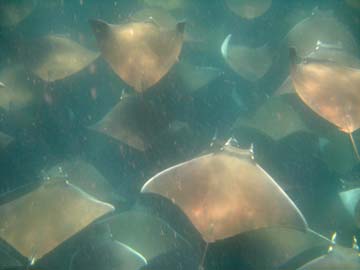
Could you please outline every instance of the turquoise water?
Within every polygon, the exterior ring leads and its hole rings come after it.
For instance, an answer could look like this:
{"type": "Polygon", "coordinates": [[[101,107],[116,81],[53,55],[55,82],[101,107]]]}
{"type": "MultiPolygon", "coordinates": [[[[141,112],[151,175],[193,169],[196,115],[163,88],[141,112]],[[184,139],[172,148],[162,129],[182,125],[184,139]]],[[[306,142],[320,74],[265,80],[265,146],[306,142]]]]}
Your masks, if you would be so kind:
{"type": "MultiPolygon", "coordinates": [[[[358,47],[360,36],[359,28],[360,11],[340,0],[316,1],[274,1],[265,13],[253,19],[246,19],[236,15],[223,0],[203,1],[183,0],[184,4],[176,9],[161,11],[174,19],[172,24],[162,24],[161,19],[153,15],[134,19],[136,13],[148,6],[141,1],[25,1],[0,1],[0,83],[0,131],[13,138],[8,145],[0,136],[0,215],[0,262],[2,252],[16,259],[18,263],[0,264],[0,269],[23,267],[45,270],[49,269],[199,269],[199,265],[205,269],[295,269],[328,251],[328,244],[309,245],[288,257],[280,255],[277,262],[270,253],[278,247],[275,240],[254,240],[245,234],[232,235],[207,246],[202,235],[180,206],[161,196],[141,193],[141,189],[148,179],[169,167],[209,153],[218,153],[229,138],[234,137],[242,149],[254,148],[254,159],[281,187],[301,212],[311,229],[329,239],[337,231],[336,244],[351,248],[354,236],[360,237],[359,226],[341,201],[339,192],[360,187],[359,166],[348,138],[329,122],[316,114],[294,93],[285,97],[283,102],[294,111],[306,127],[275,138],[259,129],[237,126],[239,119],[254,123],[254,115],[269,102],[289,74],[290,59],[287,35],[294,26],[318,10],[330,12],[353,37],[354,42],[358,47]],[[1,208],[33,191],[45,182],[54,179],[66,180],[77,186],[72,177],[85,182],[100,178],[103,182],[89,184],[96,193],[91,195],[112,205],[115,210],[93,220],[39,257],[39,244],[30,240],[24,245],[32,247],[31,255],[22,253],[7,237],[12,229],[4,229],[10,214],[1,208]],[[185,21],[185,32],[181,52],[158,81],[139,95],[131,82],[116,74],[110,65],[114,54],[108,59],[104,52],[72,73],[71,68],[86,57],[79,52],[77,45],[100,54],[101,47],[89,23],[90,19],[100,19],[115,25],[141,21],[163,31],[159,34],[169,39],[164,32],[174,30],[176,21],[185,21]],[[264,75],[254,79],[253,71],[241,75],[221,55],[221,44],[232,33],[231,44],[252,48],[265,46],[267,54],[262,58],[250,57],[250,62],[245,61],[250,52],[235,60],[246,68],[254,62],[266,62],[266,56],[272,60],[264,75]],[[110,112],[119,102],[133,99],[135,103],[122,111],[111,125],[123,132],[134,127],[135,132],[122,139],[94,130],[94,126],[110,112]],[[109,221],[111,217],[130,212],[146,214],[161,219],[162,223],[154,226],[130,216],[121,220],[125,231],[117,235],[109,221]],[[147,260],[138,259],[139,265],[124,266],[132,255],[124,255],[113,239],[126,244],[147,260]],[[49,35],[78,43],[68,47],[51,43],[47,46],[41,38],[49,35]],[[143,151],[130,142],[137,134],[148,148],[143,151]],[[51,66],[45,59],[53,53],[58,53],[55,65],[51,66]],[[42,78],[36,70],[44,62],[47,74],[42,78]],[[65,68],[67,75],[54,80],[60,66],[65,68]],[[17,190],[23,185],[29,186],[24,193],[17,190]],[[9,13],[10,2],[18,13],[9,13]],[[151,256],[137,247],[144,245],[151,256]],[[201,87],[192,87],[198,80],[202,82],[201,87]],[[162,233],[169,235],[164,245],[162,233]],[[8,74],[14,71],[12,79],[8,74]],[[20,17],[19,21],[10,20],[20,17]],[[9,93],[15,94],[9,99],[9,93]]],[[[294,123],[296,119],[286,119],[290,112],[275,108],[267,113],[270,118],[258,124],[265,127],[274,118],[294,123]]],[[[83,215],[82,211],[76,213],[59,202],[58,206],[75,219],[83,215]]],[[[29,226],[23,223],[24,230],[14,228],[14,234],[23,240],[29,226]]],[[[123,50],[122,44],[111,40],[114,51],[123,50]]],[[[255,191],[250,203],[255,205],[261,200],[255,191]]],[[[271,131],[282,130],[281,121],[277,121],[271,131]]],[[[151,72],[151,67],[144,70],[135,69],[136,74],[151,72]]],[[[44,217],[57,210],[44,208],[44,217]]],[[[359,58],[359,50],[350,52],[353,58],[359,58]]],[[[204,196],[203,189],[192,196],[204,196]]],[[[42,220],[29,214],[26,219],[42,220]]],[[[356,130],[353,138],[359,144],[356,130]]],[[[195,191],[198,179],[193,177],[195,191]]],[[[342,51],[350,44],[341,44],[342,51]]],[[[18,214],[12,210],[15,221],[18,214]]],[[[37,225],[44,231],[46,225],[37,225]]],[[[285,237],[278,232],[277,239],[285,237]]],[[[294,242],[302,241],[294,236],[294,242]]],[[[63,220],[59,215],[58,225],[63,220]]],[[[228,180],[224,176],[224,187],[228,180]]],[[[245,173],[239,167],[239,174],[245,173]]],[[[62,194],[59,189],[54,194],[62,194]]]]}

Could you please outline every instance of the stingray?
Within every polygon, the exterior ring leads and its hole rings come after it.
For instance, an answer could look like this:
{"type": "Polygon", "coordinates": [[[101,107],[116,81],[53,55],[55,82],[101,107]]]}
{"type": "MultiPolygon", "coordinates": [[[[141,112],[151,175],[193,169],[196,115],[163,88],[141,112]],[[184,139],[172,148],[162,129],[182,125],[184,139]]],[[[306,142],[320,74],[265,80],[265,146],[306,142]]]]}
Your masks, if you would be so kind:
{"type": "Polygon", "coordinates": [[[159,255],[178,248],[187,247],[185,240],[170,227],[164,220],[143,211],[130,210],[111,217],[105,221],[109,224],[109,225],[113,238],[127,245],[140,253],[149,261],[159,255]],[[130,222],[132,226],[128,226],[130,222]]]}
{"type": "MultiPolygon", "coordinates": [[[[147,263],[146,259],[139,253],[133,249],[126,245],[120,242],[109,239],[105,239],[101,241],[98,241],[89,245],[79,249],[74,255],[71,263],[70,270],[82,270],[80,269],[97,270],[101,269],[104,270],[137,270],[143,266],[147,263]]],[[[133,237],[137,237],[134,234],[133,237]]]]}
{"type": "Polygon", "coordinates": [[[63,180],[53,180],[51,181],[46,181],[32,190],[12,200],[0,205],[0,238],[2,239],[32,263],[41,258],[57,247],[62,243],[102,216],[114,210],[113,206],[97,200],[67,181],[63,180]]]}
{"type": "Polygon", "coordinates": [[[37,4],[37,0],[0,0],[0,27],[13,27],[20,23],[22,21],[32,13],[35,8],[37,4]]]}
{"type": "Polygon", "coordinates": [[[287,136],[297,132],[310,132],[308,128],[304,122],[301,116],[291,105],[287,100],[287,96],[273,96],[266,101],[255,113],[252,117],[248,118],[239,118],[234,125],[233,129],[240,129],[247,128],[254,129],[270,137],[276,141],[281,139],[287,136]]]}
{"type": "Polygon", "coordinates": [[[100,20],[91,20],[90,24],[98,42],[98,45],[104,57],[118,76],[138,92],[143,92],[161,80],[163,76],[167,74],[171,67],[177,62],[181,51],[185,26],[184,22],[177,23],[175,29],[165,29],[153,22],[136,22],[118,25],[112,25],[100,20]]]}
{"type": "Polygon", "coordinates": [[[221,52],[223,57],[227,63],[231,68],[233,70],[246,80],[253,82],[255,82],[262,78],[269,70],[272,65],[273,58],[271,53],[267,45],[261,47],[255,48],[248,47],[241,45],[230,45],[231,35],[228,35],[223,42],[221,46],[221,52]]]}
{"type": "Polygon", "coordinates": [[[31,104],[36,100],[38,95],[40,91],[36,89],[37,84],[35,83],[33,79],[25,70],[21,65],[12,65],[4,68],[0,70],[0,79],[3,83],[3,87],[0,87],[0,108],[3,108],[5,111],[21,109],[31,104]]]}
{"type": "MultiPolygon", "coordinates": [[[[356,68],[360,69],[360,60],[353,55],[348,53],[344,51],[343,45],[339,43],[337,44],[327,44],[323,42],[319,40],[316,42],[316,46],[313,52],[306,56],[315,60],[336,62],[336,63],[348,66],[349,67],[356,68]]],[[[275,95],[280,95],[290,93],[296,93],[292,81],[290,74],[284,81],[280,87],[275,91],[275,95]]]]}
{"type": "Polygon", "coordinates": [[[355,188],[350,190],[344,191],[339,193],[341,200],[346,209],[352,217],[353,217],[358,228],[360,228],[360,188],[355,188]]]}
{"type": "Polygon", "coordinates": [[[10,136],[0,131],[0,150],[2,150],[6,148],[14,139],[10,136]]]}
{"type": "Polygon", "coordinates": [[[336,245],[330,249],[329,253],[313,260],[298,269],[299,270],[337,270],[341,269],[345,270],[356,270],[360,269],[360,260],[359,251],[352,248],[347,248],[336,245]]]}
{"type": "Polygon", "coordinates": [[[264,14],[270,8],[272,4],[272,0],[225,0],[226,3],[230,10],[242,18],[250,20],[260,16],[264,14]]]}
{"type": "MultiPolygon", "coordinates": [[[[319,234],[311,230],[302,231],[294,229],[281,227],[272,227],[252,231],[244,233],[230,240],[229,246],[233,247],[229,254],[244,262],[253,267],[250,269],[278,269],[279,266],[284,264],[295,257],[300,255],[310,250],[319,249],[325,252],[332,243],[330,240],[319,234]]],[[[219,249],[220,251],[223,247],[221,245],[219,249]]]]}
{"type": "Polygon", "coordinates": [[[73,184],[80,188],[87,193],[92,196],[99,200],[106,202],[112,202],[123,201],[123,198],[122,198],[114,192],[114,189],[99,171],[92,165],[79,158],[75,158],[70,160],[64,161],[54,166],[45,172],[44,174],[48,179],[52,179],[61,178],[69,180],[73,184]]]}
{"type": "Polygon", "coordinates": [[[178,206],[184,212],[191,222],[200,233],[206,244],[201,267],[203,265],[208,245],[210,243],[253,230],[276,226],[282,226],[307,230],[307,224],[300,211],[280,187],[254,160],[252,149],[244,150],[232,145],[234,141],[233,139],[227,142],[221,151],[196,158],[174,166],[164,170],[147,181],[140,192],[157,194],[168,199],[178,206]]]}
{"type": "Polygon", "coordinates": [[[20,49],[20,53],[23,59],[25,66],[37,76],[47,82],[52,82],[66,78],[80,71],[91,64],[99,55],[99,53],[91,51],[72,40],[66,37],[58,35],[49,35],[24,43],[20,49]]]}
{"type": "Polygon", "coordinates": [[[185,61],[180,61],[175,67],[175,72],[180,78],[187,90],[193,92],[203,88],[210,84],[213,81],[220,77],[224,73],[219,69],[214,67],[206,66],[197,66],[185,61]]]}
{"type": "Polygon", "coordinates": [[[289,47],[295,48],[300,57],[305,57],[315,50],[318,41],[328,44],[341,44],[344,50],[354,54],[358,52],[358,46],[354,37],[347,27],[337,20],[337,19],[332,13],[315,10],[311,16],[298,23],[291,29],[287,35],[287,39],[289,47]]]}
{"type": "Polygon", "coordinates": [[[150,148],[153,142],[153,141],[159,133],[161,129],[166,127],[167,122],[163,114],[160,109],[150,102],[137,96],[126,95],[121,98],[119,103],[109,112],[104,117],[104,118],[90,128],[98,132],[103,133],[140,151],[144,151],[150,148]]]}
{"type": "Polygon", "coordinates": [[[296,63],[296,53],[294,49],[291,49],[290,55],[292,61],[291,74],[294,87],[297,93],[304,103],[319,115],[337,127],[342,131],[348,134],[353,145],[356,156],[360,159],[352,134],[356,130],[360,127],[360,93],[358,90],[360,87],[360,69],[349,67],[327,59],[323,60],[311,58],[304,59],[300,63],[296,63]]]}

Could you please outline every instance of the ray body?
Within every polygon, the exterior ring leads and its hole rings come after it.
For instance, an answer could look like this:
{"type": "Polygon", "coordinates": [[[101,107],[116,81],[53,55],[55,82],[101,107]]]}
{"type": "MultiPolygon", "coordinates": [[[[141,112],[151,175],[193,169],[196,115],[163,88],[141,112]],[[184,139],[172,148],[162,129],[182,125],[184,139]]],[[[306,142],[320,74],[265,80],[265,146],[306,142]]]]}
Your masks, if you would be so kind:
{"type": "Polygon", "coordinates": [[[113,202],[121,200],[120,196],[119,196],[114,192],[114,188],[110,184],[98,170],[92,165],[79,158],[75,158],[70,160],[64,161],[51,168],[45,172],[46,177],[52,179],[61,178],[69,180],[73,184],[81,189],[90,195],[101,201],[108,202],[113,202]]]}
{"type": "Polygon", "coordinates": [[[137,270],[143,266],[147,263],[145,258],[139,253],[133,249],[126,245],[120,242],[109,239],[104,240],[96,242],[98,243],[93,243],[89,246],[85,246],[76,253],[75,253],[71,263],[70,270],[82,270],[80,269],[96,270],[100,269],[105,270],[111,270],[115,269],[120,270],[137,270]]]}
{"type": "Polygon", "coordinates": [[[0,238],[2,239],[30,261],[34,261],[41,258],[94,221],[100,217],[114,210],[113,206],[99,201],[90,196],[80,189],[63,180],[45,182],[41,185],[33,190],[15,199],[0,205],[0,238]]]}
{"type": "Polygon", "coordinates": [[[230,45],[231,35],[228,35],[222,44],[221,49],[222,56],[231,68],[242,77],[247,80],[253,82],[257,81],[263,77],[268,71],[272,65],[272,56],[267,46],[266,45],[261,47],[256,48],[252,48],[240,45],[230,45]]]}
{"type": "MultiPolygon", "coordinates": [[[[360,69],[360,59],[351,54],[344,51],[343,45],[339,43],[337,44],[326,44],[318,40],[315,49],[308,55],[305,57],[314,60],[326,62],[331,62],[343,65],[351,68],[360,69]]],[[[291,76],[288,76],[284,81],[280,87],[275,91],[275,95],[281,95],[291,93],[296,93],[292,80],[291,76]]]]}
{"type": "Polygon", "coordinates": [[[270,8],[272,4],[272,0],[225,0],[226,3],[230,10],[236,14],[237,15],[243,18],[248,20],[253,19],[262,15],[270,8]]]}
{"type": "Polygon", "coordinates": [[[35,8],[37,4],[37,0],[0,0],[0,27],[13,27],[20,23],[22,21],[32,13],[35,8]]]}
{"type": "Polygon", "coordinates": [[[294,133],[304,131],[309,133],[309,130],[301,117],[298,112],[296,112],[289,102],[286,101],[286,96],[274,96],[267,100],[255,113],[252,117],[248,118],[239,118],[234,125],[234,129],[251,128],[261,132],[270,137],[274,140],[279,140],[285,137],[294,133]]]}
{"type": "Polygon", "coordinates": [[[167,198],[180,207],[200,233],[207,243],[226,238],[249,231],[274,226],[283,226],[297,228],[303,230],[307,228],[307,224],[300,212],[284,192],[276,183],[253,159],[251,151],[243,150],[227,144],[222,152],[203,156],[172,167],[156,175],[146,182],[142,189],[142,193],[155,193],[167,198]]]}
{"type": "Polygon", "coordinates": [[[316,259],[297,269],[300,270],[337,270],[342,269],[351,270],[355,270],[360,268],[360,257],[358,251],[351,248],[346,248],[339,246],[335,246],[332,251],[327,254],[316,259]]]}
{"type": "Polygon", "coordinates": [[[140,253],[148,260],[150,260],[161,254],[165,254],[171,250],[185,246],[185,242],[183,238],[174,231],[164,220],[145,212],[141,211],[132,210],[130,211],[124,212],[109,218],[106,222],[109,226],[112,234],[115,239],[127,245],[140,253]],[[130,222],[131,226],[128,226],[130,222]]]}
{"type": "Polygon", "coordinates": [[[137,22],[119,25],[114,25],[98,20],[91,20],[90,23],[103,56],[107,61],[118,76],[138,92],[143,92],[155,84],[166,74],[179,58],[183,42],[183,38],[185,23],[178,23],[174,30],[163,29],[154,23],[150,22],[137,22]]]}
{"type": "Polygon", "coordinates": [[[343,50],[354,54],[358,52],[359,48],[354,37],[347,27],[337,20],[337,18],[331,13],[327,13],[315,10],[311,16],[299,22],[291,29],[287,35],[288,44],[290,48],[295,48],[300,57],[306,57],[315,50],[318,41],[328,44],[340,44],[343,46],[343,50]]]}
{"type": "Polygon", "coordinates": [[[131,96],[129,95],[122,98],[118,104],[107,114],[105,115],[103,119],[90,128],[94,130],[105,134],[134,148],[140,151],[145,151],[150,147],[153,141],[162,129],[166,127],[167,122],[160,109],[150,102],[148,102],[137,96],[131,96]]]}
{"type": "Polygon", "coordinates": [[[66,78],[80,71],[92,63],[99,55],[99,53],[88,50],[69,38],[58,35],[48,35],[43,37],[42,37],[24,44],[22,48],[22,57],[25,64],[26,68],[33,72],[38,77],[47,82],[52,82],[66,78]]]}
{"type": "Polygon", "coordinates": [[[293,84],[299,96],[313,111],[336,126],[342,131],[350,134],[360,127],[360,93],[358,90],[360,87],[360,69],[353,68],[329,61],[321,61],[309,59],[299,64],[292,64],[291,73],[293,84]]]}
{"type": "Polygon", "coordinates": [[[356,188],[346,191],[340,192],[339,195],[346,209],[352,217],[353,217],[358,228],[360,228],[360,188],[356,188]]]}

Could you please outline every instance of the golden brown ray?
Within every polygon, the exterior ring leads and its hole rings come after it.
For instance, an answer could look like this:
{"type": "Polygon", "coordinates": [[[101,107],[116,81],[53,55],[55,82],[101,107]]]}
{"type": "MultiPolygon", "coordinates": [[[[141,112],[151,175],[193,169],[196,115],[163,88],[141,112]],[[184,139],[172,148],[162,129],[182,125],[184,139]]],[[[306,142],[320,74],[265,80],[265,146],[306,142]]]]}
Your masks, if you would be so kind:
{"type": "Polygon", "coordinates": [[[272,0],[225,0],[226,3],[230,10],[236,14],[237,15],[245,19],[253,19],[262,15],[270,8],[272,4],[272,0]]]}
{"type": "Polygon", "coordinates": [[[0,107],[7,111],[11,109],[20,109],[24,107],[33,103],[38,95],[40,91],[36,87],[36,83],[30,75],[26,72],[22,66],[18,65],[6,67],[0,70],[0,79],[3,83],[4,87],[0,87],[0,107]]]}
{"type": "MultiPolygon", "coordinates": [[[[350,67],[360,69],[360,60],[352,55],[344,52],[342,44],[326,44],[318,40],[314,51],[310,53],[307,57],[311,58],[315,60],[325,61],[330,61],[350,67]]],[[[292,81],[290,74],[284,81],[280,87],[275,91],[275,95],[280,95],[290,93],[296,93],[292,81]]]]}
{"type": "Polygon", "coordinates": [[[187,246],[185,245],[185,240],[172,229],[166,222],[159,218],[150,214],[140,211],[133,210],[124,212],[109,218],[106,222],[109,224],[111,232],[114,238],[115,239],[127,245],[141,253],[147,260],[150,260],[161,254],[163,254],[173,249],[187,246]]]}
{"type": "MultiPolygon", "coordinates": [[[[146,259],[139,253],[128,246],[120,242],[111,240],[112,239],[105,239],[107,240],[98,241],[82,248],[78,252],[74,254],[70,268],[70,270],[84,269],[93,270],[115,270],[113,269],[122,270],[138,270],[143,266],[147,264],[146,259]]],[[[132,236],[136,237],[135,235],[132,236]]]]}
{"type": "Polygon", "coordinates": [[[148,180],[142,188],[141,192],[158,194],[172,201],[184,212],[195,227],[200,233],[206,244],[200,264],[200,268],[203,267],[209,243],[254,230],[276,226],[281,226],[307,230],[307,224],[304,218],[295,205],[280,187],[254,160],[252,149],[243,150],[231,145],[234,140],[229,140],[220,152],[203,156],[180,164],[167,169],[148,180]]]}
{"type": "Polygon", "coordinates": [[[10,136],[0,131],[0,150],[5,149],[13,140],[14,139],[10,136]]]}
{"type": "Polygon", "coordinates": [[[27,258],[32,262],[41,258],[65,241],[83,229],[95,220],[108,213],[114,210],[113,206],[102,202],[95,199],[80,189],[66,181],[62,180],[52,180],[44,183],[35,189],[15,199],[0,205],[0,238],[9,244],[22,255],[27,258]]]}
{"type": "Polygon", "coordinates": [[[355,223],[359,229],[360,227],[360,188],[356,188],[346,191],[340,192],[340,197],[345,207],[349,213],[354,219],[355,223]]]}
{"type": "Polygon", "coordinates": [[[32,13],[37,4],[37,0],[16,0],[18,1],[10,0],[1,0],[0,3],[0,27],[14,27],[32,13]]]}
{"type": "Polygon", "coordinates": [[[212,242],[249,231],[272,226],[284,226],[296,228],[303,230],[307,228],[306,222],[298,209],[275,181],[254,161],[251,150],[242,150],[227,143],[221,152],[200,157],[172,167],[156,175],[146,182],[142,189],[142,193],[155,193],[167,198],[180,207],[199,231],[206,242],[212,242]]]}
{"type": "Polygon", "coordinates": [[[50,179],[62,178],[69,180],[73,184],[80,188],[87,193],[92,196],[99,200],[112,203],[113,202],[121,201],[123,200],[120,196],[115,193],[113,188],[104,177],[95,167],[79,158],[75,158],[70,160],[62,162],[51,168],[45,172],[45,176],[50,179]]]}
{"type": "Polygon", "coordinates": [[[326,12],[322,12],[317,9],[313,11],[312,15],[298,23],[291,29],[287,35],[288,44],[290,48],[295,48],[300,57],[306,57],[315,50],[318,41],[328,44],[341,44],[344,50],[354,54],[358,52],[359,48],[354,37],[347,27],[337,20],[337,19],[332,13],[326,12]]]}
{"type": "Polygon", "coordinates": [[[349,134],[356,156],[360,158],[352,136],[352,133],[360,127],[360,93],[358,90],[360,87],[360,69],[352,68],[326,59],[322,61],[318,59],[307,59],[299,64],[295,64],[296,53],[292,48],[291,53],[292,62],[291,75],[294,87],[297,93],[304,103],[312,109],[316,113],[336,126],[342,131],[349,134]]]}
{"type": "Polygon", "coordinates": [[[166,127],[167,122],[162,112],[151,103],[137,96],[128,95],[123,97],[117,105],[100,121],[90,128],[94,130],[105,134],[130,146],[140,151],[145,151],[152,145],[153,141],[163,128],[166,127]]]}
{"type": "Polygon", "coordinates": [[[25,46],[21,48],[23,60],[27,68],[44,81],[51,82],[64,79],[80,71],[92,63],[99,55],[99,53],[88,50],[76,42],[66,37],[55,35],[48,35],[32,41],[28,42],[25,46]]]}
{"type": "Polygon", "coordinates": [[[294,133],[303,131],[310,132],[303,120],[298,112],[296,112],[289,102],[286,101],[287,96],[273,96],[264,103],[255,113],[252,117],[248,118],[239,118],[234,125],[233,129],[238,130],[244,128],[249,128],[254,129],[261,132],[270,137],[274,140],[279,140],[285,137],[294,133]]]}
{"type": "Polygon", "coordinates": [[[326,251],[328,247],[332,242],[328,239],[311,230],[301,231],[293,229],[281,227],[272,227],[248,232],[240,235],[234,239],[236,242],[236,248],[239,258],[253,267],[253,269],[277,269],[277,267],[284,264],[294,257],[307,250],[317,247],[321,247],[326,251]]]}
{"type": "Polygon", "coordinates": [[[347,248],[336,245],[331,250],[329,253],[311,261],[305,265],[297,269],[300,270],[337,270],[341,269],[345,270],[356,270],[360,268],[360,259],[359,252],[352,248],[347,248]]]}
{"type": "Polygon", "coordinates": [[[272,65],[272,56],[267,46],[265,45],[261,47],[255,48],[251,48],[243,46],[237,45],[230,45],[231,35],[228,35],[222,43],[221,48],[222,56],[232,69],[242,77],[247,80],[254,82],[262,78],[268,71],[272,65]]]}
{"type": "Polygon", "coordinates": [[[162,28],[154,23],[148,22],[137,22],[119,25],[112,25],[100,20],[91,20],[90,24],[98,42],[99,47],[104,57],[118,76],[138,92],[143,92],[158,82],[170,69],[178,59],[180,54],[183,41],[185,23],[183,22],[177,24],[175,29],[168,30],[162,28]]]}

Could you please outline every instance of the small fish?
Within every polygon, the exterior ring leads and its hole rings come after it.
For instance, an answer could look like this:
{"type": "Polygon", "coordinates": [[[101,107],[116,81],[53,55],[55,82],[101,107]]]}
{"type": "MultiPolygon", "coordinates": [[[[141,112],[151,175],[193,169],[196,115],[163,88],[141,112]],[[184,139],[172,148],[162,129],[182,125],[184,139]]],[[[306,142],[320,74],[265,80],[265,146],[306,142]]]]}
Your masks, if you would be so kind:
{"type": "Polygon", "coordinates": [[[0,82],[0,88],[5,88],[6,86],[4,83],[0,82]]]}

